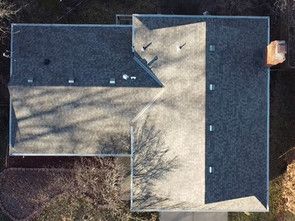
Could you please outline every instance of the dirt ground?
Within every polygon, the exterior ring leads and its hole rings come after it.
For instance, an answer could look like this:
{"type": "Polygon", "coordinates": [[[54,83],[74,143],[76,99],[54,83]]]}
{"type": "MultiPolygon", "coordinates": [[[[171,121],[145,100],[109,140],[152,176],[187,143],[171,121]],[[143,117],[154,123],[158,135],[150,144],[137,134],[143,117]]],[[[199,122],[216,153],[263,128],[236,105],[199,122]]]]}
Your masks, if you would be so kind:
{"type": "Polygon", "coordinates": [[[287,166],[285,161],[285,157],[282,155],[293,147],[295,147],[295,134],[294,136],[295,127],[295,71],[282,72],[282,71],[271,72],[271,92],[270,133],[270,179],[275,178],[284,172],[287,166]]]}
{"type": "MultiPolygon", "coordinates": [[[[185,2],[180,0],[170,1],[167,0],[137,1],[128,0],[121,2],[113,0],[109,1],[105,0],[101,1],[90,0],[82,1],[75,0],[75,1],[64,0],[61,7],[57,0],[49,0],[45,3],[39,4],[36,0],[30,1],[14,0],[15,4],[28,2],[32,2],[31,9],[29,4],[23,8],[23,14],[11,22],[37,22],[42,23],[46,22],[51,23],[57,22],[62,23],[114,23],[116,13],[130,14],[133,13],[155,13],[159,12],[173,14],[201,14],[207,10],[212,14],[253,15],[271,15],[271,39],[285,39],[286,35],[285,31],[280,28],[285,26],[280,22],[280,18],[273,15],[273,10],[270,10],[269,3],[275,1],[261,0],[256,6],[254,0],[244,1],[239,4],[239,1],[219,0],[212,0],[210,5],[207,1],[199,1],[189,0],[185,2]]],[[[288,69],[271,72],[271,89],[270,93],[271,97],[270,116],[270,178],[273,179],[282,174],[286,168],[286,164],[282,155],[290,149],[295,146],[295,69],[288,69]]],[[[9,94],[7,88],[7,83],[9,79],[9,59],[0,56],[0,153],[0,162],[3,168],[7,151],[8,123],[8,108],[9,94]]],[[[12,157],[7,160],[9,167],[67,167],[72,165],[75,159],[68,157],[49,157],[45,158],[31,157],[19,158],[21,157],[12,157]]],[[[9,35],[0,45],[1,53],[9,48],[9,35]]],[[[0,219],[5,220],[0,215],[0,219]]]]}

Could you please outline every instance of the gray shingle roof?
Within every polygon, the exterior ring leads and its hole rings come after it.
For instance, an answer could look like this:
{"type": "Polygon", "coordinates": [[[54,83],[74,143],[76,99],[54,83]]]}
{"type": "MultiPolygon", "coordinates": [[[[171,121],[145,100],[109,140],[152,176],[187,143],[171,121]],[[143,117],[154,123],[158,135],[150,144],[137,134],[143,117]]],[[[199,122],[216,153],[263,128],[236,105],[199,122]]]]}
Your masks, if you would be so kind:
{"type": "Polygon", "coordinates": [[[173,16],[155,15],[133,15],[133,26],[63,25],[14,24],[12,28],[11,77],[9,86],[11,98],[10,143],[10,154],[96,155],[101,154],[130,154],[129,141],[132,140],[132,209],[137,210],[252,211],[266,211],[268,207],[268,134],[269,70],[263,66],[263,52],[268,43],[269,30],[268,17],[173,16]],[[110,85],[110,80],[115,80],[115,85],[110,85]],[[128,75],[128,80],[123,79],[124,74],[128,75]],[[214,91],[210,90],[210,85],[214,85],[214,91]],[[213,173],[209,173],[209,167],[213,168],[213,173]],[[75,80],[71,85],[68,80],[75,80]],[[215,131],[210,131],[210,124],[215,131]]]}
{"type": "Polygon", "coordinates": [[[110,86],[110,79],[114,78],[116,82],[116,87],[155,87],[159,86],[133,59],[133,55],[131,49],[131,26],[99,25],[60,25],[24,24],[13,24],[12,27],[12,65],[13,73],[10,80],[10,85],[35,86],[110,86]],[[123,74],[128,74],[129,77],[134,76],[137,80],[123,80],[123,74]],[[68,79],[75,79],[73,84],[68,83],[68,79]],[[33,77],[33,84],[27,83],[33,77]]]}
{"type": "Polygon", "coordinates": [[[86,155],[109,154],[128,154],[130,146],[129,123],[154,97],[161,85],[134,61],[131,46],[131,26],[66,25],[13,24],[12,29],[12,49],[10,91],[12,106],[11,130],[10,135],[10,154],[64,154],[86,155]],[[115,79],[115,85],[110,85],[110,79],[115,79]],[[130,77],[126,80],[122,78],[125,73],[130,77]],[[73,84],[68,84],[71,79],[75,80],[73,84]],[[33,79],[32,84],[27,81],[33,79]],[[44,59],[49,59],[49,63],[44,59]]]}
{"type": "MultiPolygon", "coordinates": [[[[269,70],[264,65],[264,52],[269,40],[268,36],[269,32],[268,18],[264,17],[173,16],[157,15],[133,15],[133,45],[140,58],[150,61],[157,55],[158,59],[151,67],[155,74],[164,84],[163,95],[147,113],[149,121],[155,131],[160,130],[164,141],[163,150],[168,147],[167,162],[175,157],[178,167],[163,173],[160,179],[143,178],[135,167],[133,173],[133,210],[192,210],[205,211],[209,210],[222,211],[266,211],[268,207],[268,134],[269,70]],[[141,199],[148,186],[149,191],[146,197],[154,200],[141,199]],[[142,51],[141,47],[151,43],[147,50],[142,51]],[[214,85],[215,89],[210,92],[210,84],[214,85]],[[209,173],[209,167],[213,169],[213,173],[209,173]],[[176,48],[183,45],[182,49],[176,48]]],[[[138,166],[145,161],[145,149],[135,143],[132,157],[138,166]]]]}

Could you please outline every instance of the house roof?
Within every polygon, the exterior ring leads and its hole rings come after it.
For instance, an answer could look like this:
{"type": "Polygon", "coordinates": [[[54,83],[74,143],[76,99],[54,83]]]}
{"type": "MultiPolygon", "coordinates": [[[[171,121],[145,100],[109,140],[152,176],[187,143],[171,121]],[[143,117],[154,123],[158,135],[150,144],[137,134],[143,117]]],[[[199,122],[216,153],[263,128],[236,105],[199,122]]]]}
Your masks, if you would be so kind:
{"type": "Polygon", "coordinates": [[[106,87],[110,87],[110,79],[114,78],[116,82],[115,87],[155,87],[159,86],[157,82],[146,73],[133,59],[133,55],[131,49],[131,26],[103,25],[73,25],[51,24],[12,24],[12,73],[10,81],[10,86],[53,86],[106,87]],[[134,76],[137,80],[124,80],[121,76],[127,73],[129,77],[134,76]],[[74,79],[74,83],[69,84],[69,79],[74,79]],[[33,79],[33,83],[28,83],[28,79],[33,79]]]}
{"type": "Polygon", "coordinates": [[[131,46],[131,37],[132,31],[130,26],[100,25],[53,25],[31,24],[12,24],[11,78],[9,85],[11,99],[10,154],[17,155],[89,155],[112,154],[128,154],[130,147],[129,123],[152,99],[160,88],[161,85],[134,61],[131,46]],[[128,80],[123,79],[124,73],[129,76],[128,80]],[[110,84],[111,79],[115,79],[115,85],[110,84]],[[45,59],[49,59],[49,64],[45,64],[45,59]],[[72,78],[75,83],[68,83],[72,78]],[[32,82],[28,82],[31,78],[32,82]]]}
{"type": "Polygon", "coordinates": [[[133,15],[133,26],[68,25],[14,24],[12,28],[11,77],[9,89],[11,97],[10,132],[10,155],[110,155],[117,156],[130,154],[130,139],[131,145],[132,209],[138,211],[188,210],[203,211],[268,211],[268,144],[269,122],[269,69],[264,66],[264,51],[269,41],[269,21],[267,17],[184,16],[150,15],[133,15]],[[128,75],[128,80],[123,79],[124,74],[128,75]],[[109,83],[115,78],[115,85],[109,83]]]}
{"type": "MultiPolygon", "coordinates": [[[[150,67],[164,85],[164,91],[160,99],[156,101],[146,114],[150,128],[158,133],[165,144],[158,148],[157,152],[169,150],[165,159],[161,159],[163,170],[157,162],[146,164],[147,155],[145,145],[138,144],[137,133],[134,133],[133,158],[134,163],[133,172],[133,184],[132,209],[137,210],[190,210],[205,211],[209,210],[222,211],[266,211],[268,207],[268,135],[269,69],[264,66],[264,52],[269,40],[269,32],[268,17],[178,16],[152,15],[133,15],[133,45],[135,54],[143,60],[151,61],[156,55],[158,59],[150,67]],[[162,172],[160,177],[150,175],[148,169],[144,170],[146,174],[142,174],[142,163],[147,168],[157,166],[158,173],[162,172]],[[173,169],[167,170],[164,163],[173,165],[173,169]],[[146,50],[141,50],[145,45],[149,45],[146,50]]],[[[135,126],[135,130],[148,124],[139,121],[139,126],[135,126]]],[[[143,115],[141,121],[145,121],[143,115]]]]}

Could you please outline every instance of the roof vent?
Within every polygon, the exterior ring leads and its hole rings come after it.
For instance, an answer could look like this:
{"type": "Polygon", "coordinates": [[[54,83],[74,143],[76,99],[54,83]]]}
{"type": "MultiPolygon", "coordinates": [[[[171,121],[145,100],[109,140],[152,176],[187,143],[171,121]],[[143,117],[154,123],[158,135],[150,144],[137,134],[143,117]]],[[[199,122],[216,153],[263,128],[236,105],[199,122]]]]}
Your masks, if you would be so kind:
{"type": "Polygon", "coordinates": [[[123,74],[123,76],[122,76],[124,80],[128,80],[129,76],[127,74],[123,74]]]}
{"type": "Polygon", "coordinates": [[[69,79],[68,82],[70,84],[74,84],[75,83],[74,79],[69,79]]]}
{"type": "Polygon", "coordinates": [[[215,90],[215,85],[214,84],[210,84],[209,87],[210,92],[211,91],[215,90]]]}
{"type": "Polygon", "coordinates": [[[44,59],[43,64],[45,65],[49,65],[51,61],[49,60],[51,59],[44,59]]]}
{"type": "Polygon", "coordinates": [[[149,66],[151,66],[154,62],[158,60],[158,56],[156,56],[148,63],[146,64],[149,66]]]}
{"type": "Polygon", "coordinates": [[[181,45],[178,45],[177,48],[178,53],[186,44],[186,42],[181,45]]]}
{"type": "Polygon", "coordinates": [[[29,79],[26,81],[29,83],[33,83],[33,78],[29,79]]]}
{"type": "Polygon", "coordinates": [[[213,167],[210,166],[209,168],[209,172],[210,174],[213,173],[213,167]]]}
{"type": "Polygon", "coordinates": [[[209,125],[209,130],[210,132],[214,131],[214,126],[213,125],[209,125]]]}
{"type": "Polygon", "coordinates": [[[151,42],[141,48],[142,53],[143,52],[153,43],[151,42]]]}
{"type": "Polygon", "coordinates": [[[215,45],[209,45],[209,50],[210,52],[214,52],[215,50],[215,45]]]}
{"type": "Polygon", "coordinates": [[[115,83],[115,78],[110,78],[110,82],[109,83],[114,85],[115,83]]]}
{"type": "Polygon", "coordinates": [[[131,76],[131,78],[130,76],[131,80],[136,80],[136,76],[131,76]]]}

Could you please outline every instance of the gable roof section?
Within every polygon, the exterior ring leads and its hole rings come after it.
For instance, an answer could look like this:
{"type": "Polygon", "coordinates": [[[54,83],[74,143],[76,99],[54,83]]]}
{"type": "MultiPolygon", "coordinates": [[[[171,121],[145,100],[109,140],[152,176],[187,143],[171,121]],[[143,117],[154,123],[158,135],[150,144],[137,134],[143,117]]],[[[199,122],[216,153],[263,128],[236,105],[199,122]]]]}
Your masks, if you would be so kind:
{"type": "Polygon", "coordinates": [[[116,80],[116,87],[157,87],[160,85],[137,65],[133,59],[133,55],[131,51],[131,26],[103,25],[72,25],[50,24],[12,24],[12,73],[10,81],[10,86],[68,86],[92,87],[103,86],[109,87],[111,77],[116,80]],[[133,81],[127,81],[122,78],[123,73],[138,78],[133,81]],[[72,84],[68,83],[69,78],[76,81],[72,84]],[[33,79],[33,83],[28,83],[27,79],[33,79]],[[48,59],[49,65],[44,65],[46,59],[48,59]]]}
{"type": "Polygon", "coordinates": [[[10,154],[17,155],[73,155],[128,154],[130,146],[129,131],[129,123],[153,98],[159,89],[160,85],[134,61],[131,48],[131,26],[99,25],[54,25],[32,24],[12,24],[11,78],[9,87],[11,98],[10,140],[10,154]],[[124,73],[130,77],[127,81],[122,78],[124,73]],[[115,79],[115,85],[110,85],[110,78],[115,79]],[[49,59],[49,64],[45,65],[45,59],[49,59]],[[69,84],[70,79],[74,79],[74,83],[69,84]],[[27,81],[33,79],[32,84],[27,81]],[[131,76],[137,78],[131,80],[131,76]]]}
{"type": "MultiPolygon", "coordinates": [[[[138,120],[134,130],[132,157],[133,161],[133,179],[132,210],[139,211],[191,210],[196,211],[268,211],[268,171],[269,95],[269,69],[264,66],[264,52],[269,40],[269,21],[267,17],[188,16],[148,15],[133,15],[133,47],[135,52],[142,60],[151,61],[157,55],[157,61],[152,64],[151,68],[155,74],[165,85],[163,94],[146,113],[150,128],[160,133],[165,145],[158,149],[159,153],[168,149],[166,160],[167,164],[174,164],[173,170],[165,170],[165,160],[162,159],[162,170],[161,176],[156,179],[148,174],[143,175],[141,165],[154,166],[146,163],[146,149],[137,140],[137,127],[146,126],[144,117],[138,120]],[[145,45],[150,45],[146,50],[141,50],[145,45]],[[210,87],[215,87],[211,92],[210,87]]],[[[157,164],[158,172],[161,170],[157,164]]]]}

